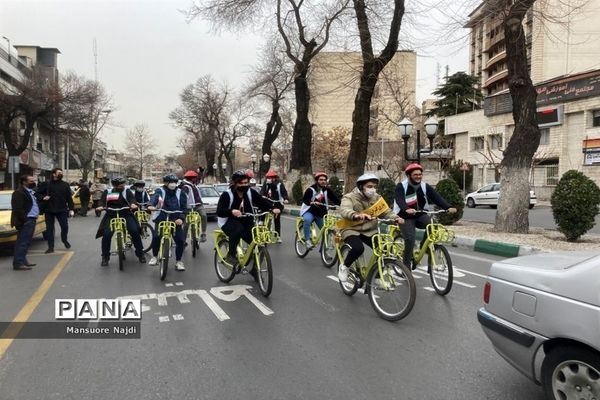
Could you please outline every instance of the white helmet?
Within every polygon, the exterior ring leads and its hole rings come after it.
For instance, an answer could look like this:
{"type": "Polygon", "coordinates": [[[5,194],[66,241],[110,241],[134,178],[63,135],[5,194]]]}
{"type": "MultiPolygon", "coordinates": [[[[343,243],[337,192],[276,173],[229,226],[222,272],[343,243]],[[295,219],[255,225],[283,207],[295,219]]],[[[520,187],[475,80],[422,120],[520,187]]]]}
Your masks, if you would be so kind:
{"type": "Polygon", "coordinates": [[[379,183],[379,177],[372,173],[367,173],[362,175],[357,179],[356,183],[357,187],[364,183],[368,181],[374,181],[378,183],[379,183]]]}
{"type": "Polygon", "coordinates": [[[257,183],[256,179],[253,178],[249,180],[249,184],[255,184],[257,183]]]}

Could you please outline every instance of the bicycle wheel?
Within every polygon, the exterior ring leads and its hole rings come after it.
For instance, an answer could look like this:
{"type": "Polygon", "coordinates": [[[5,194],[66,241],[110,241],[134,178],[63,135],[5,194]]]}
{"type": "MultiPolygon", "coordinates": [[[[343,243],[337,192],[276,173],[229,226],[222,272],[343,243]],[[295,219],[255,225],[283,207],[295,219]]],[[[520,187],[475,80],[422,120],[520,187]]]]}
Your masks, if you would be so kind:
{"type": "Polygon", "coordinates": [[[431,282],[436,293],[443,296],[449,293],[452,287],[453,281],[453,268],[450,255],[447,249],[442,245],[436,244],[433,248],[433,259],[429,253],[428,262],[428,270],[431,282]]]}
{"type": "Polygon", "coordinates": [[[269,252],[264,246],[263,248],[259,250],[258,261],[255,257],[254,266],[256,271],[256,275],[260,290],[263,296],[268,297],[272,290],[273,283],[273,279],[272,264],[269,252]]]}
{"type": "MultiPolygon", "coordinates": [[[[355,274],[354,270],[350,270],[348,274],[348,278],[346,282],[339,281],[340,286],[344,294],[351,296],[355,294],[358,289],[360,284],[359,279],[355,274]]],[[[341,250],[341,260],[338,260],[338,272],[339,270],[339,264],[345,260],[347,255],[350,250],[350,245],[344,244],[341,250]]]]}
{"type": "Polygon", "coordinates": [[[303,222],[300,222],[299,227],[296,231],[295,238],[295,251],[297,255],[301,258],[303,258],[308,254],[309,250],[303,238],[298,235],[298,231],[303,232],[303,222]]]}
{"type": "Polygon", "coordinates": [[[170,240],[166,237],[161,238],[161,244],[160,248],[161,250],[159,255],[160,263],[160,279],[163,280],[166,278],[167,274],[169,261],[170,251],[170,240]]]}
{"type": "Polygon", "coordinates": [[[190,233],[192,249],[192,256],[196,258],[196,252],[199,247],[198,243],[196,226],[195,224],[191,224],[190,229],[190,233]]]}
{"type": "Polygon", "coordinates": [[[123,271],[124,265],[124,249],[123,244],[122,233],[120,232],[116,232],[115,235],[116,236],[117,254],[119,265],[119,269],[123,271]]]}
{"type": "MultiPolygon", "coordinates": [[[[216,273],[219,280],[225,283],[227,283],[231,281],[235,275],[235,270],[231,267],[224,263],[220,256],[215,248],[214,259],[214,264],[216,273]]],[[[216,245],[219,249],[221,254],[227,254],[229,248],[229,244],[228,240],[223,238],[216,245]]]]}
{"type": "Polygon", "coordinates": [[[320,251],[321,255],[321,259],[325,267],[330,268],[336,263],[337,259],[336,247],[335,240],[335,231],[329,229],[324,233],[320,251]]]}
{"type": "Polygon", "coordinates": [[[384,260],[384,264],[381,273],[376,265],[371,269],[367,278],[367,286],[369,298],[372,306],[379,316],[384,319],[390,321],[397,321],[407,316],[411,311],[414,305],[416,297],[416,286],[410,270],[401,264],[396,264],[394,260],[384,260]],[[396,271],[401,271],[401,274],[397,274],[396,271]]]}
{"type": "Polygon", "coordinates": [[[156,234],[154,229],[149,223],[145,222],[140,225],[140,235],[142,242],[142,246],[144,253],[146,253],[151,250],[153,240],[156,234]]]}

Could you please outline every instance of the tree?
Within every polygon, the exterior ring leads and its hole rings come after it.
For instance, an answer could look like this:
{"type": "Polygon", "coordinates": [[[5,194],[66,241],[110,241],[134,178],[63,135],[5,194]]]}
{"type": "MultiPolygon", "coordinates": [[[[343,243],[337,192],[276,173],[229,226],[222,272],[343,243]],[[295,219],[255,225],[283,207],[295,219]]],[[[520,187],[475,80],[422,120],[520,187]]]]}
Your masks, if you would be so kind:
{"type": "Polygon", "coordinates": [[[473,166],[470,164],[461,160],[457,160],[451,164],[447,170],[447,175],[450,179],[454,180],[461,189],[462,190],[463,186],[467,191],[471,187],[473,178],[473,166]],[[468,171],[462,171],[461,169],[462,165],[468,165],[468,171]],[[462,180],[464,175],[464,181],[462,180]]]}
{"type": "Polygon", "coordinates": [[[438,99],[436,102],[436,107],[429,111],[426,115],[431,116],[435,115],[440,117],[453,115],[471,111],[475,109],[480,109],[483,98],[480,88],[478,86],[479,82],[479,78],[461,71],[449,76],[445,77],[445,83],[439,86],[433,93],[438,99]]]}
{"type": "Polygon", "coordinates": [[[62,78],[62,87],[73,93],[77,93],[80,95],[67,97],[61,102],[59,112],[59,124],[62,132],[69,136],[72,143],[71,152],[78,158],[83,180],[87,182],[90,171],[93,167],[93,162],[97,143],[104,127],[111,124],[110,113],[116,109],[112,96],[108,95],[103,87],[99,82],[87,79],[74,73],[69,73],[62,78]]]}
{"type": "Polygon", "coordinates": [[[127,132],[125,144],[132,161],[136,168],[136,176],[140,179],[144,179],[144,165],[149,162],[149,158],[153,155],[152,151],[156,148],[156,143],[152,135],[148,131],[148,127],[144,124],[137,124],[132,129],[127,132]]]}
{"type": "Polygon", "coordinates": [[[457,209],[457,213],[453,214],[440,214],[439,219],[440,223],[446,225],[451,225],[453,224],[462,218],[464,209],[464,198],[455,180],[451,179],[443,179],[438,182],[436,186],[436,190],[440,195],[443,198],[453,207],[457,209]]]}
{"type": "MultiPolygon", "coordinates": [[[[314,3],[309,1],[299,0],[197,0],[188,12],[188,19],[193,19],[201,15],[208,17],[216,26],[233,28],[256,24],[261,15],[267,14],[271,11],[275,12],[277,29],[283,41],[286,54],[294,65],[294,82],[296,105],[296,118],[292,143],[290,168],[305,173],[310,173],[312,168],[311,161],[312,125],[309,119],[310,103],[310,92],[307,78],[312,60],[328,43],[332,25],[346,9],[351,0],[331,0],[314,3]],[[313,25],[312,30],[308,25],[313,25]]],[[[263,19],[262,23],[266,25],[269,21],[263,19]]]]}
{"type": "Polygon", "coordinates": [[[281,115],[282,100],[291,87],[293,80],[293,75],[290,67],[288,61],[278,50],[278,45],[277,40],[272,39],[263,50],[261,59],[262,61],[254,71],[250,79],[251,83],[246,91],[245,91],[250,98],[257,97],[267,100],[270,104],[270,116],[265,128],[260,154],[268,154],[272,157],[267,163],[261,158],[259,161],[259,175],[264,175],[269,169],[274,156],[272,146],[277,139],[283,127],[283,121],[281,115]]]}
{"type": "Polygon", "coordinates": [[[354,7],[361,47],[363,65],[360,80],[360,85],[355,98],[352,120],[353,124],[349,156],[347,161],[345,189],[349,191],[355,181],[363,172],[367,154],[369,134],[370,112],[372,98],[379,75],[395,54],[398,48],[398,41],[401,24],[405,9],[404,0],[394,0],[394,4],[388,37],[385,46],[379,55],[375,57],[371,31],[369,25],[368,9],[365,0],[353,0],[354,7]]]}
{"type": "Polygon", "coordinates": [[[319,167],[336,174],[343,168],[348,156],[350,140],[350,129],[342,127],[336,127],[324,132],[316,132],[314,139],[314,149],[313,156],[315,163],[319,167]]]}

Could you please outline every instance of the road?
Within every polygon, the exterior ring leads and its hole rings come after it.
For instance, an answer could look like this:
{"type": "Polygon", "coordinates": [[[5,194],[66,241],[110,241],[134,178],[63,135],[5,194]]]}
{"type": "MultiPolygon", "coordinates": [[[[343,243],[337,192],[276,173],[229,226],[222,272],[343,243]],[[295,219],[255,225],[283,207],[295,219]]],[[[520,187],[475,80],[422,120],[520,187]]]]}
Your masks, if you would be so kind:
{"type": "Polygon", "coordinates": [[[482,288],[491,262],[502,258],[454,249],[451,254],[458,269],[453,291],[445,298],[432,293],[427,276],[417,272],[417,301],[412,313],[402,321],[391,323],[378,318],[365,295],[344,296],[331,271],[322,266],[315,251],[303,259],[296,258],[292,246],[292,218],[286,216],[284,222],[284,244],[270,246],[276,276],[272,296],[264,299],[249,276],[237,276],[227,289],[217,279],[213,268],[211,243],[204,244],[197,260],[185,253],[186,272],[169,271],[166,282],[159,281],[158,268],[139,264],[129,256],[124,272],[120,272],[113,258],[109,267],[100,268],[99,241],[92,240],[98,220],[92,217],[71,219],[71,241],[74,251],[44,255],[45,244],[37,240],[30,260],[39,264],[28,272],[12,271],[9,257],[0,257],[0,321],[12,321],[19,312],[31,312],[30,321],[53,321],[55,298],[105,298],[145,295],[141,339],[90,339],[0,340],[0,400],[59,399],[285,399],[516,399],[543,400],[542,390],[512,368],[494,351],[478,324],[475,313],[482,303],[482,288]],[[46,278],[47,294],[37,297],[39,305],[31,297],[46,278]],[[234,284],[241,296],[225,296],[234,284]],[[58,271],[56,279],[49,283],[50,273],[58,271]]]}
{"type": "MultiPolygon", "coordinates": [[[[537,206],[530,210],[529,211],[529,219],[531,227],[538,227],[555,230],[557,229],[553,216],[551,207],[546,206],[537,206]]],[[[469,208],[465,207],[463,218],[465,220],[478,222],[493,223],[495,222],[496,210],[492,209],[487,206],[479,206],[474,208],[469,208]]],[[[595,226],[587,233],[600,234],[600,215],[598,215],[595,220],[595,226]]]]}

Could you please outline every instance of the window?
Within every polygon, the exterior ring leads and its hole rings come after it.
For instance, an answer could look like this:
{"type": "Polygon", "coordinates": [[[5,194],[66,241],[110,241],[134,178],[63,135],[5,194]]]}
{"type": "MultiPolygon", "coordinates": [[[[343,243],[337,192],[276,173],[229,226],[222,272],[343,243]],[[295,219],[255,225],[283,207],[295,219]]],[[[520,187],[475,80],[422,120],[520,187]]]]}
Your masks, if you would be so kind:
{"type": "Polygon", "coordinates": [[[595,127],[600,127],[600,110],[594,110],[592,113],[592,126],[595,127]]]}
{"type": "Polygon", "coordinates": [[[541,134],[540,141],[539,145],[549,145],[550,143],[550,129],[548,128],[544,128],[540,129],[540,131],[541,134]]]}
{"type": "Polygon", "coordinates": [[[499,134],[495,134],[490,136],[489,143],[491,149],[502,149],[502,135],[499,134]]]}
{"type": "Polygon", "coordinates": [[[476,151],[483,150],[484,146],[484,138],[482,137],[473,137],[475,138],[471,138],[471,151],[476,151]]]}
{"type": "Polygon", "coordinates": [[[551,186],[556,186],[559,180],[558,171],[558,165],[547,165],[546,167],[545,165],[546,171],[546,185],[551,186]]]}

